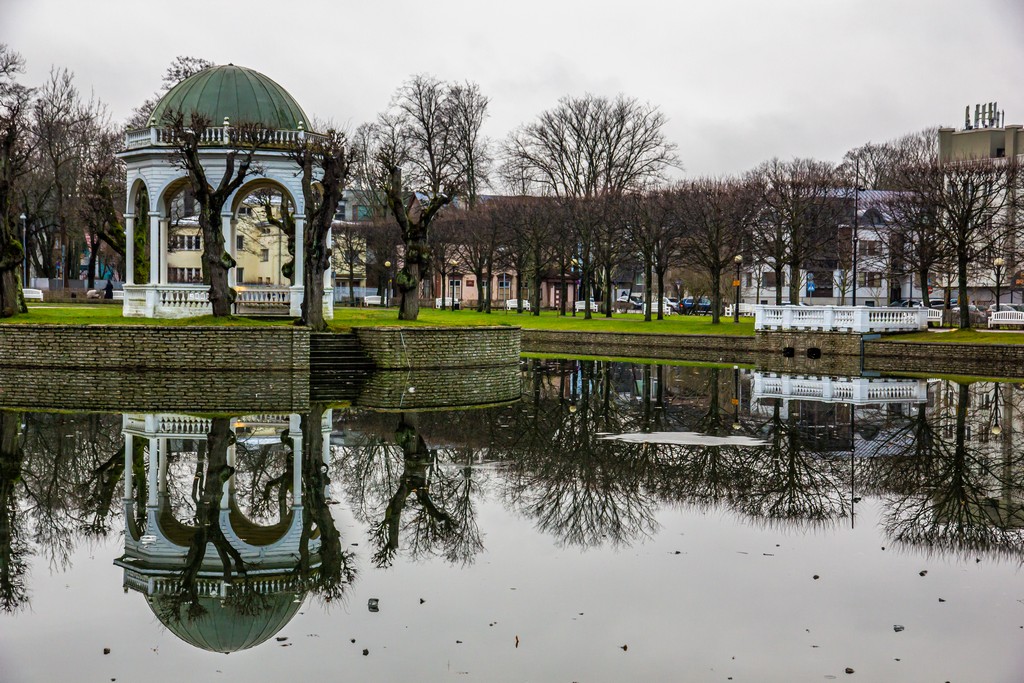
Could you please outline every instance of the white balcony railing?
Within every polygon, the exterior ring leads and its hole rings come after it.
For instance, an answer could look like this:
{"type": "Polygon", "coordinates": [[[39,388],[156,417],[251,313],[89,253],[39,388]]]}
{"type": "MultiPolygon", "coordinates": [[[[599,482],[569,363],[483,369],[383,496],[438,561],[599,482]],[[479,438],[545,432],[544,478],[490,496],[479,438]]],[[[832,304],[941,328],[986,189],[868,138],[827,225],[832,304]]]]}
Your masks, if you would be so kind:
{"type": "Polygon", "coordinates": [[[773,306],[757,305],[755,309],[755,330],[800,330],[857,333],[915,331],[928,329],[929,309],[919,308],[895,308],[824,306],[773,306]]]}
{"type": "Polygon", "coordinates": [[[771,398],[856,404],[922,403],[928,399],[926,380],[850,377],[800,376],[753,372],[753,382],[752,399],[757,400],[771,398]]]}

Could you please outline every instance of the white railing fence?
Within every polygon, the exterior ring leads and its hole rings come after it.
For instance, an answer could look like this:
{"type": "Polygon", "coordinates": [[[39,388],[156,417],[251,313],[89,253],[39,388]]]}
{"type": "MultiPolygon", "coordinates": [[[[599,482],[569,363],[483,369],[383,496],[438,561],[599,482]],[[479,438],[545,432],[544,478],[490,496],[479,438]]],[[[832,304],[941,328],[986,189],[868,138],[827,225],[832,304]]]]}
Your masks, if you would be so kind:
{"type": "Polygon", "coordinates": [[[753,382],[752,399],[757,400],[772,398],[860,404],[905,403],[919,403],[928,401],[927,380],[853,377],[799,376],[773,373],[753,372],[753,382]]]}
{"type": "Polygon", "coordinates": [[[928,329],[929,309],[919,308],[896,308],[825,306],[775,306],[757,305],[755,309],[755,330],[800,330],[857,333],[915,331],[928,329]]]}

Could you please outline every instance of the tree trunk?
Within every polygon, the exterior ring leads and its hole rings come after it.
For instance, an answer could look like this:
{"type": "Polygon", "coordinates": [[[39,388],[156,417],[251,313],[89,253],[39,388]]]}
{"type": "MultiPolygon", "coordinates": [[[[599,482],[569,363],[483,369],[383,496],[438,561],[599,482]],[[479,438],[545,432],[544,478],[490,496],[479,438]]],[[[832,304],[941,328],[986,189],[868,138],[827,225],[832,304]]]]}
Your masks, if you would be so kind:
{"type": "Polygon", "coordinates": [[[645,285],[644,298],[645,302],[644,319],[645,322],[652,322],[652,292],[653,266],[650,258],[645,258],[645,285]]]}
{"type": "Polygon", "coordinates": [[[658,320],[663,320],[665,314],[663,307],[665,297],[664,294],[664,278],[665,272],[661,269],[657,270],[658,294],[658,301],[659,305],[658,312],[658,320]]]}
{"type": "Polygon", "coordinates": [[[712,325],[720,324],[722,307],[721,290],[720,284],[722,276],[722,267],[710,268],[711,281],[714,283],[720,283],[712,290],[712,303],[711,307],[712,319],[712,325]]]}
{"type": "Polygon", "coordinates": [[[0,270],[0,318],[6,317],[10,317],[21,311],[18,294],[19,282],[16,269],[12,267],[0,270]]]}
{"type": "MultiPolygon", "coordinates": [[[[399,273],[396,279],[400,295],[399,314],[399,320],[417,321],[419,309],[418,288],[420,277],[420,263],[416,262],[407,262],[399,273]]],[[[442,305],[446,293],[442,292],[442,305]]]]}
{"type": "Polygon", "coordinates": [[[533,290],[532,315],[540,317],[541,301],[541,287],[542,271],[539,266],[535,266],[533,273],[533,290]]]}
{"type": "Polygon", "coordinates": [[[773,271],[775,275],[776,305],[781,305],[783,301],[783,294],[782,296],[784,268],[781,264],[773,267],[773,271]]]}
{"type": "Polygon", "coordinates": [[[965,251],[961,251],[958,255],[958,273],[957,277],[958,281],[958,306],[960,315],[959,326],[960,329],[967,329],[971,327],[969,303],[967,292],[968,278],[968,256],[965,251]]]}
{"type": "Polygon", "coordinates": [[[613,307],[616,299],[614,295],[612,281],[612,269],[611,265],[605,265],[604,270],[605,296],[605,318],[612,318],[613,307]]]}
{"type": "Polygon", "coordinates": [[[922,300],[926,308],[930,308],[931,304],[931,299],[928,290],[928,277],[929,271],[928,267],[922,265],[919,270],[918,275],[920,282],[920,286],[922,294],[922,300]]]}
{"type": "MultiPolygon", "coordinates": [[[[203,255],[204,259],[205,275],[210,287],[209,297],[214,317],[226,317],[231,315],[231,308],[236,294],[228,284],[228,270],[235,266],[235,261],[226,250],[219,207],[215,207],[215,211],[200,212],[200,223],[206,245],[203,255]]],[[[156,249],[160,246],[151,244],[150,249],[156,249]]]]}
{"type": "Polygon", "coordinates": [[[98,249],[100,241],[98,237],[93,237],[90,241],[90,251],[88,264],[87,283],[87,289],[95,289],[96,267],[98,259],[98,249]]]}

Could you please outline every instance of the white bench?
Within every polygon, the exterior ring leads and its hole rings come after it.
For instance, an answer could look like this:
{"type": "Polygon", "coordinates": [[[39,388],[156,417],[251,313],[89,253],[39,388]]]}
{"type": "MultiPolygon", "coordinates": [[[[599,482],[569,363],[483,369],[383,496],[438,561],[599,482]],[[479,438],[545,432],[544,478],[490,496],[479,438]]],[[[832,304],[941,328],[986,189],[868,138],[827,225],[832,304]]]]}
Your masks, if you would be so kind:
{"type": "MultiPolygon", "coordinates": [[[[518,299],[509,299],[505,301],[505,310],[518,310],[518,299]]],[[[522,304],[522,310],[529,311],[531,310],[531,306],[529,301],[524,300],[522,304]]]]}
{"type": "Polygon", "coordinates": [[[382,296],[378,295],[368,295],[363,298],[363,306],[378,306],[382,305],[382,296]]]}
{"type": "Polygon", "coordinates": [[[39,289],[29,288],[23,288],[23,296],[25,300],[32,300],[43,301],[44,299],[43,291],[39,289]]]}
{"type": "MultiPolygon", "coordinates": [[[[453,300],[455,305],[461,307],[460,300],[449,297],[444,297],[444,306],[447,308],[453,308],[453,300]]],[[[439,297],[435,299],[435,308],[440,309],[442,306],[442,298],[439,297]]]]}
{"type": "MultiPolygon", "coordinates": [[[[659,305],[657,302],[653,302],[651,307],[652,315],[657,315],[659,311],[659,305]]],[[[666,305],[663,314],[665,316],[672,315],[674,311],[671,307],[666,305]]],[[[643,313],[646,314],[647,307],[644,303],[642,310],[643,313]]]]}
{"type": "Polygon", "coordinates": [[[988,324],[988,328],[998,327],[1002,325],[1019,325],[1024,326],[1024,312],[1018,311],[997,311],[989,315],[988,324]]]}
{"type": "MultiPolygon", "coordinates": [[[[755,312],[753,304],[742,302],[739,305],[739,312],[740,316],[753,317],[755,312]]],[[[724,317],[729,318],[733,317],[734,313],[734,304],[729,304],[725,306],[724,317]]]]}
{"type": "MultiPolygon", "coordinates": [[[[579,300],[575,302],[575,311],[580,312],[585,311],[587,306],[587,302],[579,300]]],[[[598,304],[594,301],[590,301],[590,308],[592,312],[598,312],[598,304]]]]}
{"type": "Polygon", "coordinates": [[[940,309],[931,309],[931,307],[928,311],[928,323],[941,325],[943,321],[943,311],[940,309]]]}

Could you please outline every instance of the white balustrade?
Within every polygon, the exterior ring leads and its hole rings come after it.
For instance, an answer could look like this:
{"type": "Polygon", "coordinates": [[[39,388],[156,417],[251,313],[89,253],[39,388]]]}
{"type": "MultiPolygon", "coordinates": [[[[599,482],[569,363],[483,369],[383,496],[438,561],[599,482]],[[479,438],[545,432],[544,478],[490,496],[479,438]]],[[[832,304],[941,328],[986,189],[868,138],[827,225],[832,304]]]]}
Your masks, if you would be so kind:
{"type": "MultiPolygon", "coordinates": [[[[174,146],[175,138],[171,129],[164,127],[151,127],[128,131],[125,135],[125,145],[127,149],[134,149],[152,146],[174,146]]],[[[302,130],[278,130],[272,129],[266,131],[267,139],[263,146],[270,147],[287,147],[292,146],[307,139],[326,139],[323,135],[302,130]]],[[[205,129],[200,138],[200,145],[227,145],[231,143],[230,134],[230,127],[216,126],[205,129]]]]}
{"type": "Polygon", "coordinates": [[[927,384],[926,380],[878,378],[782,375],[775,373],[753,372],[752,399],[759,400],[772,398],[783,399],[849,403],[858,405],[896,403],[919,403],[927,401],[927,384]]]}
{"type": "Polygon", "coordinates": [[[755,309],[755,330],[799,330],[858,333],[915,331],[928,329],[929,309],[919,308],[892,308],[832,306],[775,306],[757,305],[755,309]]]}

